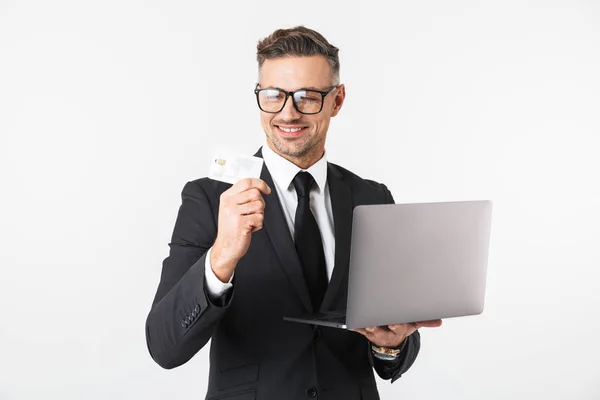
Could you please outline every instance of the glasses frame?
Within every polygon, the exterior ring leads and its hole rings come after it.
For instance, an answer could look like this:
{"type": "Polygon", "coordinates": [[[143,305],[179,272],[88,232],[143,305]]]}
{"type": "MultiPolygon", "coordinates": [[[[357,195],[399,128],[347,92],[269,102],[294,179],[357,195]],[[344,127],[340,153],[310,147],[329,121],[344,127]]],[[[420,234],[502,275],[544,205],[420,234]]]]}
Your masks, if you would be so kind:
{"type": "Polygon", "coordinates": [[[338,85],[334,86],[330,89],[326,91],[321,91],[313,89],[300,89],[293,91],[286,91],[280,88],[275,87],[271,87],[259,89],[260,84],[257,84],[254,91],[259,109],[265,113],[276,114],[282,111],[287,103],[288,98],[291,96],[293,105],[296,111],[301,114],[308,115],[312,115],[319,114],[322,110],[324,105],[324,101],[325,97],[331,93],[340,86],[338,85]],[[300,111],[296,103],[295,99],[294,94],[302,91],[308,91],[318,93],[322,96],[321,99],[321,105],[319,111],[309,113],[300,111]],[[282,106],[278,111],[266,111],[261,107],[259,97],[260,92],[265,90],[277,90],[285,94],[286,96],[282,106]]]}

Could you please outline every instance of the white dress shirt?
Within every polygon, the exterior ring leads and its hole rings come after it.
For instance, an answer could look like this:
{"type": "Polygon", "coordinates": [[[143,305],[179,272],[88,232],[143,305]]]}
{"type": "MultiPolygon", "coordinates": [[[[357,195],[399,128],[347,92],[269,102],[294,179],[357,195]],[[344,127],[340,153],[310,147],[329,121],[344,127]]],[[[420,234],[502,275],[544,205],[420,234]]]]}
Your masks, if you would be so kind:
{"type": "MultiPolygon", "coordinates": [[[[329,187],[327,183],[327,162],[325,154],[320,160],[306,170],[312,175],[315,181],[310,193],[310,207],[318,225],[323,243],[328,279],[331,279],[334,266],[335,250],[334,224],[329,187]]],[[[289,228],[292,240],[294,240],[294,222],[297,205],[297,194],[293,184],[293,180],[297,173],[303,170],[274,152],[265,144],[262,148],[263,159],[273,179],[275,190],[278,196],[286,222],[289,228]]],[[[210,248],[207,253],[205,267],[205,274],[207,286],[210,296],[214,298],[222,296],[232,285],[233,274],[228,283],[221,282],[215,275],[210,264],[210,248]]]]}

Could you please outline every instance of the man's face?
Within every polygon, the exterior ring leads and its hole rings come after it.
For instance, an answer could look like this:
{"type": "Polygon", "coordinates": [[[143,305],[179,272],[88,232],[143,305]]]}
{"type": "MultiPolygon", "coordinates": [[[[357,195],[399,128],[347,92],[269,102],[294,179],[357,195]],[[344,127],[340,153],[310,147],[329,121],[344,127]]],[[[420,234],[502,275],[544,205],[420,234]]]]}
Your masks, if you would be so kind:
{"type": "MultiPolygon", "coordinates": [[[[300,166],[306,168],[321,158],[324,152],[326,135],[331,117],[337,115],[343,103],[345,95],[344,85],[340,86],[324,98],[323,107],[320,113],[311,115],[300,114],[294,107],[292,97],[288,97],[285,107],[277,114],[268,113],[261,111],[261,123],[266,134],[269,147],[278,154],[300,166]]],[[[260,74],[259,88],[278,88],[288,91],[294,91],[300,89],[312,89],[322,91],[327,91],[332,88],[332,77],[330,65],[324,56],[311,56],[309,57],[285,57],[267,60],[263,63],[260,74]]]]}

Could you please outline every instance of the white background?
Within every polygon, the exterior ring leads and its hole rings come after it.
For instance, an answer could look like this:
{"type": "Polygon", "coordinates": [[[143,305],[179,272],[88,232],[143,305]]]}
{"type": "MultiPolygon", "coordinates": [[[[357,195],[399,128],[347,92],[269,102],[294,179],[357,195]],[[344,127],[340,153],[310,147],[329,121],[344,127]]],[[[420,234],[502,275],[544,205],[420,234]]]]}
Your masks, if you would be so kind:
{"type": "Polygon", "coordinates": [[[422,349],[415,366],[396,383],[378,381],[383,399],[600,399],[600,282],[600,159],[600,4],[594,1],[394,2],[256,1],[252,2],[148,1],[0,1],[0,399],[203,399],[207,382],[208,347],[179,369],[164,371],[152,361],[145,347],[144,322],[155,292],[185,182],[207,175],[210,157],[216,149],[251,154],[264,142],[253,91],[256,80],[255,43],[277,28],[304,24],[323,33],[340,51],[342,81],[347,84],[347,101],[329,131],[328,158],[365,177],[387,183],[397,202],[492,199],[494,203],[486,308],[481,316],[447,320],[441,329],[422,330],[422,349]]]}

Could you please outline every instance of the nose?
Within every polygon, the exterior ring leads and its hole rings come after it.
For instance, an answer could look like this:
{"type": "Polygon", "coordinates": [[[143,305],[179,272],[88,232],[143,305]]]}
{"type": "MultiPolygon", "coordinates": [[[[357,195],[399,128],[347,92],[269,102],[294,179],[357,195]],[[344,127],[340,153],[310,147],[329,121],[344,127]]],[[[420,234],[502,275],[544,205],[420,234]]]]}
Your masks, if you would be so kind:
{"type": "Polygon", "coordinates": [[[302,115],[296,110],[294,106],[292,97],[288,96],[287,100],[284,107],[280,112],[279,114],[280,118],[286,121],[291,121],[299,119],[302,115]]]}

